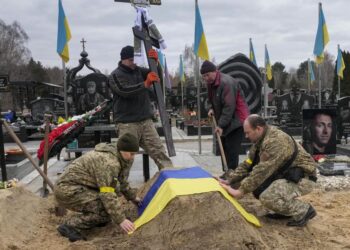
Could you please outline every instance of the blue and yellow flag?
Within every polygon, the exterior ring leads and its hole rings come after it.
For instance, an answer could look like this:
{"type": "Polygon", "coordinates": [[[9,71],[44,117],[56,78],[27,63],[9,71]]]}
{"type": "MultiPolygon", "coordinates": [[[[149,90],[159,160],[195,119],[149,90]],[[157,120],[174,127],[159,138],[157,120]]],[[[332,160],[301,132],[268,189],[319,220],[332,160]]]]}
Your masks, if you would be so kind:
{"type": "Polygon", "coordinates": [[[309,58],[308,61],[308,79],[309,79],[311,84],[315,81],[315,77],[313,67],[311,62],[309,58]]]}
{"type": "Polygon", "coordinates": [[[164,58],[164,70],[165,86],[169,89],[171,89],[172,88],[172,84],[169,72],[168,70],[166,58],[164,58]]]}
{"type": "Polygon", "coordinates": [[[265,45],[265,66],[267,79],[270,80],[272,79],[272,69],[270,61],[268,52],[266,44],[265,45]]]}
{"type": "Polygon", "coordinates": [[[69,61],[69,53],[68,42],[71,38],[71,34],[67,19],[64,12],[63,6],[61,0],[59,0],[59,6],[58,25],[57,46],[57,52],[65,63],[69,61]]]}
{"type": "Polygon", "coordinates": [[[253,215],[249,213],[231,196],[219,184],[217,180],[213,178],[211,174],[199,167],[191,167],[191,168],[168,170],[161,171],[157,179],[148,191],[143,200],[142,205],[139,209],[139,214],[140,216],[134,223],[136,229],[155,218],[167,205],[171,200],[177,196],[188,195],[210,192],[220,192],[237,210],[246,220],[254,225],[259,227],[261,226],[259,220],[253,215]]]}
{"type": "Polygon", "coordinates": [[[196,1],[195,12],[195,30],[194,49],[195,55],[199,57],[204,60],[209,60],[209,55],[208,48],[204,31],[202,23],[202,21],[199,9],[197,2],[196,1]]]}
{"type": "Polygon", "coordinates": [[[184,83],[185,81],[185,75],[183,62],[182,57],[182,55],[180,55],[180,61],[179,70],[179,74],[180,82],[184,83]]]}
{"type": "Polygon", "coordinates": [[[256,66],[258,67],[257,64],[255,55],[253,46],[252,41],[251,37],[250,39],[249,37],[249,58],[255,65],[256,66]]]}
{"type": "Polygon", "coordinates": [[[339,76],[342,80],[343,78],[343,72],[345,68],[345,64],[343,59],[342,52],[338,44],[338,48],[337,63],[336,67],[338,78],[339,76]]]}
{"type": "Polygon", "coordinates": [[[319,3],[319,19],[317,31],[314,48],[313,53],[316,57],[315,62],[318,64],[322,63],[324,59],[324,49],[327,44],[330,41],[329,36],[326,24],[325,19],[322,8],[322,5],[323,4],[319,3]]]}
{"type": "Polygon", "coordinates": [[[164,55],[160,49],[156,49],[158,56],[158,60],[163,71],[164,71],[165,66],[164,59],[165,61],[164,57],[165,59],[164,55]]]}

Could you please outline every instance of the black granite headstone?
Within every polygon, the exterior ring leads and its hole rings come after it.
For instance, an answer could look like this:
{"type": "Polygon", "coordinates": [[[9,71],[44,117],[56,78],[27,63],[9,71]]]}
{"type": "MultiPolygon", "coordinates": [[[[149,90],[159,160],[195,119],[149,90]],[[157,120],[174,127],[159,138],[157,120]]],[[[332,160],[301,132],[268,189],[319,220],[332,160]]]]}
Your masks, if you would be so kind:
{"type": "Polygon", "coordinates": [[[41,98],[31,102],[31,111],[33,120],[39,122],[44,122],[44,114],[51,114],[53,115],[53,119],[56,120],[60,116],[64,117],[64,101],[56,99],[48,98],[41,98]]]}
{"type": "Polygon", "coordinates": [[[343,97],[338,100],[338,132],[340,140],[343,136],[346,138],[350,135],[350,98],[348,95],[347,97],[343,97]]]}

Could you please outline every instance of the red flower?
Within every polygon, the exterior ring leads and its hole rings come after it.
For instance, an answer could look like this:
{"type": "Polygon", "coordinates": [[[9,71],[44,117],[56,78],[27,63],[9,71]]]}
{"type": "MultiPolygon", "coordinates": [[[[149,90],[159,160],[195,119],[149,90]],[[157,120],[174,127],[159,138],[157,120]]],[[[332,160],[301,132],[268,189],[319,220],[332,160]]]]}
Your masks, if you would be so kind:
{"type": "MultiPolygon", "coordinates": [[[[64,131],[65,131],[79,121],[76,120],[74,121],[72,121],[66,124],[64,124],[56,128],[49,133],[48,138],[48,147],[50,153],[50,149],[53,143],[58,137],[64,133],[64,131]]],[[[39,159],[40,160],[42,159],[44,155],[44,151],[45,139],[43,139],[40,144],[39,148],[37,152],[37,156],[39,159]]]]}

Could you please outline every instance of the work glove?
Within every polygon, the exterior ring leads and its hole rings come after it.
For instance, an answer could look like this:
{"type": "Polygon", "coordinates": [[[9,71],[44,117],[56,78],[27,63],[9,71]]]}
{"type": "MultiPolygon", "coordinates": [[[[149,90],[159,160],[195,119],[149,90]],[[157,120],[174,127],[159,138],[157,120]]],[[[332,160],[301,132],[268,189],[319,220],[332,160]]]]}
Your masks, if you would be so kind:
{"type": "Polygon", "coordinates": [[[155,72],[149,72],[146,79],[144,83],[145,87],[148,88],[155,82],[159,82],[160,80],[158,76],[155,72]]]}
{"type": "Polygon", "coordinates": [[[154,59],[157,63],[158,61],[158,54],[156,50],[152,49],[151,48],[148,52],[148,57],[154,59]]]}

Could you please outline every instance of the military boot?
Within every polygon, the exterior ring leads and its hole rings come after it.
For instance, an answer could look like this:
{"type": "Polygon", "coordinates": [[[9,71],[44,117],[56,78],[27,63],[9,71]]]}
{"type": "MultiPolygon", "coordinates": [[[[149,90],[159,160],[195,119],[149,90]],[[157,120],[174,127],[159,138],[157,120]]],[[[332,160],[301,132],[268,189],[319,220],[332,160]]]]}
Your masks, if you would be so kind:
{"type": "Polygon", "coordinates": [[[292,220],[288,222],[287,221],[287,226],[293,226],[302,227],[306,225],[308,221],[315,217],[317,214],[314,208],[310,205],[310,206],[307,212],[302,219],[298,220],[292,220]]]}
{"type": "Polygon", "coordinates": [[[68,241],[74,242],[80,240],[87,240],[86,237],[81,234],[78,230],[71,226],[65,224],[61,224],[57,229],[60,234],[64,237],[68,238],[70,240],[68,241]]]}

